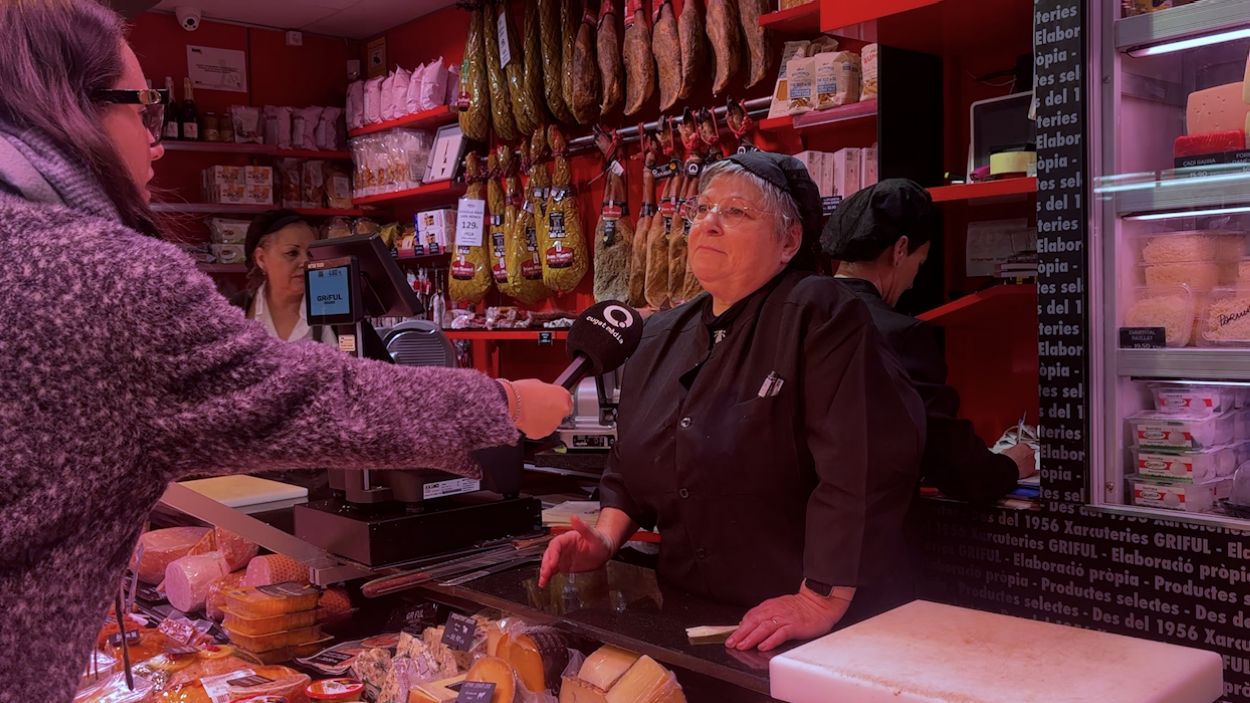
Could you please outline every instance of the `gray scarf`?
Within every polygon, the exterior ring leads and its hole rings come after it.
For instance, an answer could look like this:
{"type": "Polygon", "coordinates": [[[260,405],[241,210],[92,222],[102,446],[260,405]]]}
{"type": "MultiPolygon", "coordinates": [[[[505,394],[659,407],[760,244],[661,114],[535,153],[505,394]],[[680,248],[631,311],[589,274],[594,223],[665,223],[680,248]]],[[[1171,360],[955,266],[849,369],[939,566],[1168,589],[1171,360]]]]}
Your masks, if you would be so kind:
{"type": "Polygon", "coordinates": [[[94,216],[116,221],[120,219],[118,211],[96,180],[79,164],[43,134],[32,130],[21,130],[0,122],[0,189],[14,193],[29,201],[59,205],[94,216]]]}

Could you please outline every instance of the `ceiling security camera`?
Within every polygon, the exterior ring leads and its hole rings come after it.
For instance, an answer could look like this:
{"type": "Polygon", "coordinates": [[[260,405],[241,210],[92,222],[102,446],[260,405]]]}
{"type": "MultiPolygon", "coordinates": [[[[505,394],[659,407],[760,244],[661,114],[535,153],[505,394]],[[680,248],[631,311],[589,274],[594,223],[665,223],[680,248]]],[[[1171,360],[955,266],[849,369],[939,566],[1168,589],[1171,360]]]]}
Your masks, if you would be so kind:
{"type": "Polygon", "coordinates": [[[188,32],[196,31],[200,26],[202,19],[202,13],[200,9],[192,7],[185,7],[181,6],[176,9],[176,16],[181,27],[188,32]]]}

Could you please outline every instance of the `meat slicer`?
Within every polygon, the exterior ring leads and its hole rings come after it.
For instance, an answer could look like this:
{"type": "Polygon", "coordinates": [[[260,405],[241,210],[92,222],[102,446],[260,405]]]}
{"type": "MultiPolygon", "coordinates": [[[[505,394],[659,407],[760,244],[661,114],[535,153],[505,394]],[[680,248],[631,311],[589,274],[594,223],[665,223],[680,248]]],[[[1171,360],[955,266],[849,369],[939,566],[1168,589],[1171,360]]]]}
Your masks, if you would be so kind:
{"type": "Polygon", "coordinates": [[[574,393],[574,412],[558,429],[558,438],[568,450],[585,451],[609,451],[615,443],[617,434],[616,425],[617,411],[620,399],[620,386],[621,370],[617,369],[600,376],[583,379],[578,385],[574,393]]]}

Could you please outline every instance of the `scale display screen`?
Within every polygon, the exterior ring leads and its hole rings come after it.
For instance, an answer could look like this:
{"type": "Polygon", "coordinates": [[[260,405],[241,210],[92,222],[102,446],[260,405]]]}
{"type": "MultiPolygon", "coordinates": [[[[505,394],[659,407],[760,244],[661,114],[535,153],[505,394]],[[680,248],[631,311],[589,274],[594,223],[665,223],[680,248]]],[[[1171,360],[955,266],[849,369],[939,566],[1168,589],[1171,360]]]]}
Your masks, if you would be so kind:
{"type": "Polygon", "coordinates": [[[320,318],[335,318],[352,314],[351,284],[351,266],[337,267],[311,270],[307,273],[309,317],[320,318]]]}

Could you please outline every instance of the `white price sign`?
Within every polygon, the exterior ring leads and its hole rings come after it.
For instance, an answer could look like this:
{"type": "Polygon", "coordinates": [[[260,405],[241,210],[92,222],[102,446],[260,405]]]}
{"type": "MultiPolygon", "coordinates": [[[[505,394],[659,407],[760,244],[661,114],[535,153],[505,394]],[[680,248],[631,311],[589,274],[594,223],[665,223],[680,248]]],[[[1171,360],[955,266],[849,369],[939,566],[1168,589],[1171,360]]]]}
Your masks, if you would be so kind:
{"type": "Polygon", "coordinates": [[[486,203],[484,199],[462,198],[459,202],[456,229],[456,246],[482,246],[484,238],[486,203]]]}
{"type": "Polygon", "coordinates": [[[505,68],[511,63],[512,59],[510,44],[507,28],[507,13],[506,6],[501,9],[497,18],[497,31],[500,62],[501,67],[505,68]]]}

